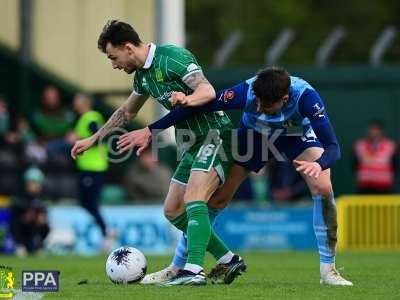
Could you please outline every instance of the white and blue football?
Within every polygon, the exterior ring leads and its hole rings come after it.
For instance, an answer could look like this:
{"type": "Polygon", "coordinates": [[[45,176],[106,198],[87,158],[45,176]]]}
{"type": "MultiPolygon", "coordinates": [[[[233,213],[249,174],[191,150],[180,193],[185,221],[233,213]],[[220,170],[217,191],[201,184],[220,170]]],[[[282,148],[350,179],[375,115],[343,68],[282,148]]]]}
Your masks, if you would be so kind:
{"type": "Polygon", "coordinates": [[[131,247],[120,247],[120,248],[113,250],[108,257],[106,264],[106,273],[109,278],[113,283],[120,284],[128,284],[137,283],[141,281],[146,274],[147,268],[147,262],[145,257],[142,252],[135,248],[131,247]]]}

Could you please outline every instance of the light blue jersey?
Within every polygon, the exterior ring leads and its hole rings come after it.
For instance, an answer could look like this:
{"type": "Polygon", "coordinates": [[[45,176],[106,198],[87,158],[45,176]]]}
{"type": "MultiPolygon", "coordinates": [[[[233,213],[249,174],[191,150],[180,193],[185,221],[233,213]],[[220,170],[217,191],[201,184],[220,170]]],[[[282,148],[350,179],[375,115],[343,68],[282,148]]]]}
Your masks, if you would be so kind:
{"type": "Polygon", "coordinates": [[[247,99],[242,118],[242,121],[245,126],[264,134],[271,135],[277,130],[279,130],[281,136],[303,136],[309,139],[312,138],[317,138],[310,124],[310,120],[302,116],[299,111],[298,106],[299,99],[306,89],[315,90],[312,86],[301,78],[290,76],[291,83],[289,93],[289,99],[286,105],[282,107],[281,111],[273,115],[269,115],[257,112],[257,105],[255,96],[252,87],[252,83],[256,80],[256,76],[245,81],[249,87],[247,91],[247,99]]]}
{"type": "Polygon", "coordinates": [[[257,111],[257,101],[253,89],[253,84],[257,77],[253,77],[233,87],[224,90],[218,91],[216,99],[202,106],[196,107],[180,107],[172,111],[161,119],[148,126],[150,130],[163,129],[189,118],[199,112],[217,111],[222,110],[239,109],[243,111],[241,122],[239,126],[239,130],[254,130],[261,136],[265,135],[269,137],[274,136],[286,141],[282,147],[288,157],[294,157],[313,143],[317,146],[320,141],[324,150],[320,158],[315,161],[321,165],[322,169],[328,169],[340,156],[340,148],[335,134],[326,112],[324,104],[319,95],[312,86],[302,79],[297,77],[290,77],[289,98],[278,113],[274,114],[265,114],[257,111]]]}

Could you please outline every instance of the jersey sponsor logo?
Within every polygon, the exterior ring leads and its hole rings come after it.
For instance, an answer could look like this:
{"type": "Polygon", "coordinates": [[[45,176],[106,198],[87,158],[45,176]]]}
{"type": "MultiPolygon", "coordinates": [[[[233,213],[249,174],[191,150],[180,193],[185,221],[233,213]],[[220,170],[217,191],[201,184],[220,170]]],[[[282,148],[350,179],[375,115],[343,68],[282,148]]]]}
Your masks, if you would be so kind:
{"type": "Polygon", "coordinates": [[[325,108],[323,107],[319,107],[321,106],[317,103],[314,105],[312,106],[317,110],[313,115],[314,117],[318,117],[317,116],[321,118],[324,117],[324,113],[323,115],[325,108]]]}
{"type": "Polygon", "coordinates": [[[163,80],[163,76],[162,71],[158,68],[155,69],[155,74],[157,82],[162,82],[163,80]]]}
{"type": "Polygon", "coordinates": [[[192,63],[187,67],[187,71],[190,72],[194,71],[200,68],[199,67],[199,66],[193,63],[192,63]]]}
{"type": "Polygon", "coordinates": [[[157,98],[157,101],[161,103],[165,103],[169,102],[169,98],[171,98],[172,92],[165,92],[165,93],[161,95],[161,96],[157,98]]]}

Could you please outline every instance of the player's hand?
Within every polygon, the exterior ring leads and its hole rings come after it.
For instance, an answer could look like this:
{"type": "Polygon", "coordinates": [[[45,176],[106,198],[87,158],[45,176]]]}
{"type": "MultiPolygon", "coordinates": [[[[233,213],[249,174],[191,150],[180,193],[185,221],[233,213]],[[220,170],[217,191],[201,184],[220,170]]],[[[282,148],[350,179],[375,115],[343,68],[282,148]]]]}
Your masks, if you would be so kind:
{"type": "Polygon", "coordinates": [[[172,106],[181,105],[181,106],[185,106],[188,104],[187,97],[184,93],[180,92],[172,92],[170,99],[172,106]]]}
{"type": "Polygon", "coordinates": [[[71,150],[71,157],[74,159],[76,159],[77,155],[79,155],[83,153],[88,149],[94,145],[96,141],[96,139],[91,136],[91,137],[84,139],[76,141],[72,149],[71,150]]]}
{"type": "Polygon", "coordinates": [[[322,169],[320,165],[316,162],[302,161],[294,160],[293,162],[295,167],[298,172],[302,173],[307,176],[316,178],[317,179],[322,171],[322,169]]]}
{"type": "Polygon", "coordinates": [[[151,133],[150,128],[146,127],[145,128],[137,130],[132,131],[121,135],[117,143],[117,147],[120,153],[122,153],[132,148],[137,147],[138,147],[136,154],[138,156],[149,146],[151,139],[152,134],[151,133]]]}

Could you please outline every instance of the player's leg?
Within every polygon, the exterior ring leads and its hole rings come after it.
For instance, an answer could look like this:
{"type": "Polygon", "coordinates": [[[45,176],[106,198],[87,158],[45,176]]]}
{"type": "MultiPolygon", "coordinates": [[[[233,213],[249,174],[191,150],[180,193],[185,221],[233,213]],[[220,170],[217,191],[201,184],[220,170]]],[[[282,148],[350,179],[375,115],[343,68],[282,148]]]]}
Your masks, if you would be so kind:
{"type": "MultiPolygon", "coordinates": [[[[231,166],[231,160],[227,159],[226,154],[224,158],[220,151],[226,144],[230,145],[230,139],[227,144],[222,140],[218,131],[210,139],[206,139],[203,145],[197,148],[192,148],[191,152],[193,160],[191,171],[184,199],[185,199],[187,223],[187,245],[188,251],[187,262],[183,271],[164,285],[191,284],[205,284],[206,280],[203,270],[205,251],[207,250],[218,260],[225,260],[229,261],[234,255],[217,236],[211,227],[209,219],[207,202],[224,179],[227,168],[231,166]]],[[[186,231],[182,227],[181,231],[186,231]]]]}
{"type": "MultiPolygon", "coordinates": [[[[186,188],[187,183],[189,179],[191,166],[193,161],[192,157],[190,153],[186,153],[177,168],[173,176],[168,194],[164,203],[164,213],[166,217],[171,223],[175,224],[179,227],[181,227],[179,220],[187,220],[183,198],[186,188]]],[[[182,233],[175,250],[175,254],[170,266],[160,271],[146,275],[141,284],[154,284],[161,283],[174,277],[179,270],[183,269],[186,263],[187,255],[186,234],[182,233]]],[[[219,210],[211,209],[209,211],[210,221],[212,222],[219,210]]]]}
{"type": "MultiPolygon", "coordinates": [[[[320,257],[320,265],[321,283],[333,285],[353,285],[350,281],[345,280],[338,272],[335,267],[335,261],[337,237],[337,219],[336,206],[330,176],[330,168],[321,172],[320,176],[316,179],[302,174],[310,190],[314,204],[313,213],[313,225],[317,241],[320,257]]],[[[304,150],[295,160],[314,161],[320,157],[323,152],[323,149],[318,147],[311,147],[304,150]]]]}
{"type": "MultiPolygon", "coordinates": [[[[216,217],[222,209],[226,207],[243,180],[247,177],[249,171],[238,165],[234,165],[231,170],[227,179],[226,183],[215,192],[212,196],[208,203],[208,206],[210,223],[213,227],[216,217]]],[[[176,270],[183,269],[186,263],[187,257],[187,241],[186,234],[183,233],[180,237],[177,244],[172,262],[171,263],[171,267],[176,270]]],[[[174,209],[173,205],[170,209],[174,209]]]]}
{"type": "MultiPolygon", "coordinates": [[[[222,209],[226,207],[243,181],[248,175],[250,171],[240,165],[234,164],[231,169],[225,183],[213,194],[208,204],[210,209],[222,209]]],[[[241,257],[237,255],[229,256],[229,255],[222,259],[218,260],[216,265],[210,272],[207,277],[214,283],[221,283],[230,284],[235,278],[248,268],[241,257]]]]}
{"type": "MultiPolygon", "coordinates": [[[[212,194],[218,186],[219,182],[219,178],[215,170],[212,169],[207,172],[198,170],[191,172],[184,198],[186,209],[186,213],[182,214],[172,221],[175,226],[187,234],[187,244],[188,252],[187,261],[184,268],[173,278],[162,285],[166,286],[181,285],[201,285],[206,284],[206,278],[203,271],[204,260],[205,252],[210,241],[212,231],[209,220],[207,202],[212,194]]],[[[229,249],[223,248],[225,254],[229,249]]]]}
{"type": "Polygon", "coordinates": [[[227,178],[224,184],[219,188],[215,192],[211,197],[208,203],[208,207],[215,209],[222,209],[226,207],[229,203],[233,197],[240,185],[248,175],[251,172],[243,166],[236,164],[234,164],[230,170],[227,178]]]}
{"type": "MultiPolygon", "coordinates": [[[[147,274],[141,282],[143,284],[156,284],[164,282],[170,279],[176,275],[180,269],[184,269],[187,259],[187,241],[186,234],[182,233],[178,241],[173,258],[170,265],[162,270],[154,273],[147,274]]],[[[209,215],[210,223],[213,224],[215,219],[218,214],[220,210],[218,209],[214,209],[209,207],[209,215]]],[[[177,198],[172,198],[166,197],[169,199],[175,199],[177,198]]]]}
{"type": "MultiPolygon", "coordinates": [[[[178,222],[173,220],[179,220],[179,215],[186,214],[183,201],[186,188],[186,183],[182,182],[178,180],[173,178],[170,184],[169,190],[164,203],[164,214],[171,223],[178,222]]],[[[146,275],[141,282],[141,284],[156,284],[164,282],[172,278],[177,274],[180,269],[183,269],[184,265],[186,262],[186,241],[184,247],[182,245],[181,239],[175,252],[176,253],[172,264],[169,266],[157,272],[151,273],[146,275]]],[[[181,238],[184,239],[183,232],[181,238]]]]}
{"type": "MultiPolygon", "coordinates": [[[[213,168],[208,172],[196,170],[191,173],[184,198],[188,220],[187,231],[187,239],[188,257],[185,269],[196,273],[200,272],[203,268],[205,252],[209,244],[215,243],[211,239],[215,238],[212,234],[212,230],[209,219],[207,203],[211,196],[218,187],[220,181],[217,173],[213,168]]],[[[218,247],[209,251],[218,259],[228,252],[227,248],[224,244],[217,241],[218,247]]]]}
{"type": "MultiPolygon", "coordinates": [[[[183,269],[186,263],[187,259],[187,238],[185,233],[182,233],[182,234],[179,239],[175,250],[174,256],[171,263],[171,267],[177,270],[183,269]]],[[[220,209],[215,208],[211,208],[209,205],[208,210],[209,218],[211,226],[213,226],[216,218],[220,211],[220,209]]]]}

